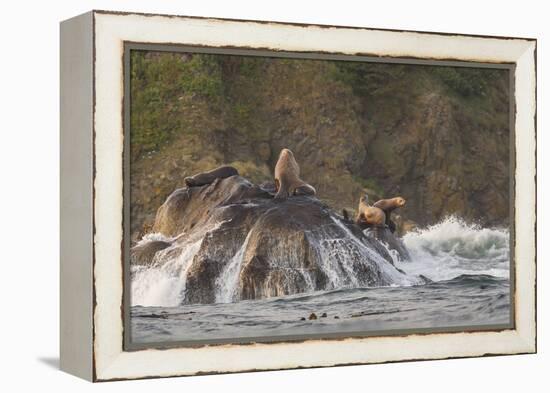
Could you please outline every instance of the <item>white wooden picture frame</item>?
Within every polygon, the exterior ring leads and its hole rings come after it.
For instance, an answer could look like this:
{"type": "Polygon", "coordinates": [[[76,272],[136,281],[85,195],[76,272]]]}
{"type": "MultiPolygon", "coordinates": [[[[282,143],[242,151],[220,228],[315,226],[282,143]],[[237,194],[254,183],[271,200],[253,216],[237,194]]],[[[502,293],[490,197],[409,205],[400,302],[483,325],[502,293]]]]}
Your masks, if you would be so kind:
{"type": "Polygon", "coordinates": [[[536,39],[470,36],[420,32],[230,20],[176,16],[93,11],[61,23],[61,358],[61,369],[91,381],[100,381],[329,366],[528,353],[536,353],[536,39]],[[384,59],[415,59],[419,61],[459,61],[513,65],[515,152],[513,217],[513,327],[496,331],[446,332],[364,337],[317,338],[296,341],[244,344],[230,343],[157,349],[151,348],[125,350],[123,297],[124,293],[124,243],[123,239],[124,185],[124,43],[137,43],[294,52],[301,54],[325,53],[338,55],[369,56],[384,59]]]}

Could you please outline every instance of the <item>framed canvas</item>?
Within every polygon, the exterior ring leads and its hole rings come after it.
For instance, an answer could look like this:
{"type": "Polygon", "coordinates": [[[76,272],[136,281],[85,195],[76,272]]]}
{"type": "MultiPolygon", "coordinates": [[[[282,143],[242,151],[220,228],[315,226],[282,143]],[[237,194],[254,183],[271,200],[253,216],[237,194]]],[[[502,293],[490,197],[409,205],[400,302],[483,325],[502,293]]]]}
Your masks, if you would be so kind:
{"type": "Polygon", "coordinates": [[[536,40],[529,39],[174,16],[93,11],[61,23],[61,369],[89,380],[98,381],[528,353],[536,352],[536,40]]]}

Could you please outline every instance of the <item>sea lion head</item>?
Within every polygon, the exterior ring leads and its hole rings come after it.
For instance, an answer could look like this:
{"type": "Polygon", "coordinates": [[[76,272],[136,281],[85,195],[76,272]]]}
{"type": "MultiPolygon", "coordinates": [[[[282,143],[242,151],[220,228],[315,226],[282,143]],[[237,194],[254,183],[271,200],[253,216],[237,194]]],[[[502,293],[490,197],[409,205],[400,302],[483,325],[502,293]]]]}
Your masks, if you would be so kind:
{"type": "Polygon", "coordinates": [[[365,204],[368,205],[369,203],[369,199],[368,194],[364,194],[362,197],[361,195],[360,202],[365,204]]]}
{"type": "Polygon", "coordinates": [[[404,198],[400,197],[396,197],[395,199],[395,203],[397,207],[400,207],[405,206],[406,202],[406,200],[404,198]]]}
{"type": "Polygon", "coordinates": [[[283,158],[284,157],[290,157],[294,158],[293,152],[289,149],[287,148],[283,148],[280,153],[279,159],[283,158]]]}

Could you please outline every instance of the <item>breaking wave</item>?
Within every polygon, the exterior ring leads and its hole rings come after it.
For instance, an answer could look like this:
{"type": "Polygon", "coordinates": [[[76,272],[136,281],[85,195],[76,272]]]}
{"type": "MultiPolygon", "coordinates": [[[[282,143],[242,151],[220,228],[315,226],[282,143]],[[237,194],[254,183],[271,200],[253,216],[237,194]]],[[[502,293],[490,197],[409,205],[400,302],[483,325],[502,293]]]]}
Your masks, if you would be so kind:
{"type": "MultiPolygon", "coordinates": [[[[439,223],[407,234],[402,239],[411,256],[410,260],[402,260],[395,251],[387,250],[394,260],[395,267],[390,264],[375,250],[352,234],[344,225],[333,219],[335,224],[346,236],[338,239],[328,232],[309,233],[308,238],[323,271],[327,278],[326,291],[350,288],[370,287],[357,274],[357,260],[373,269],[391,286],[408,286],[422,284],[421,275],[435,282],[440,282],[462,277],[482,275],[508,279],[509,275],[509,233],[507,229],[485,228],[464,221],[456,217],[448,217],[439,223]]],[[[188,270],[201,247],[204,237],[196,238],[183,244],[159,234],[149,234],[139,242],[164,241],[174,243],[156,254],[151,266],[132,266],[131,305],[169,307],[179,306],[184,302],[188,270]]],[[[222,270],[216,281],[215,303],[229,303],[237,300],[239,276],[250,233],[222,270]]],[[[299,292],[310,293],[317,291],[308,271],[297,271],[303,276],[304,288],[299,292]]],[[[291,248],[282,246],[279,264],[284,264],[283,259],[293,257],[288,253],[291,248]]]]}
{"type": "Polygon", "coordinates": [[[451,216],[436,224],[423,229],[408,233],[402,238],[411,255],[411,261],[396,261],[397,266],[410,274],[423,275],[434,281],[449,280],[462,275],[488,275],[500,278],[509,278],[510,248],[509,230],[501,228],[484,228],[475,224],[470,224],[459,218],[451,216]]]}
{"type": "MultiPolygon", "coordinates": [[[[155,257],[157,259],[165,257],[167,262],[150,266],[140,266],[132,267],[131,290],[131,301],[132,305],[173,307],[182,304],[185,288],[187,271],[195,255],[198,251],[202,243],[202,239],[182,247],[178,246],[179,249],[183,251],[175,256],[167,259],[166,256],[174,252],[174,246],[169,247],[157,253],[155,257]]],[[[167,240],[164,238],[159,238],[160,235],[150,236],[156,240],[167,240]]]]}

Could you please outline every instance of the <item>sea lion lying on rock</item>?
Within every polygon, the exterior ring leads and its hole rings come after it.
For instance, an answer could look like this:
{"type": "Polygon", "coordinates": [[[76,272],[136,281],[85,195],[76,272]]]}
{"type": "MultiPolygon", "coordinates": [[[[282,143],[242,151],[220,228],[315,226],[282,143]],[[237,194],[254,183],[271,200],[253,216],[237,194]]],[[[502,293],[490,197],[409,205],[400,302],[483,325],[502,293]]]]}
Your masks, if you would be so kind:
{"type": "Polygon", "coordinates": [[[396,197],[388,199],[382,199],[376,202],[373,206],[379,208],[384,211],[385,215],[385,223],[389,228],[392,233],[394,233],[396,229],[396,225],[391,219],[391,212],[399,207],[403,207],[406,203],[405,199],[401,197],[396,197]]]}
{"type": "Polygon", "coordinates": [[[358,211],[355,221],[358,225],[371,227],[374,226],[381,226],[385,225],[386,219],[386,215],[382,209],[378,207],[372,206],[369,204],[368,195],[366,194],[361,197],[359,202],[358,211]]]}
{"type": "Polygon", "coordinates": [[[219,178],[221,179],[231,177],[239,174],[237,170],[231,166],[221,166],[217,168],[207,172],[203,172],[186,178],[184,179],[185,183],[188,187],[194,187],[206,185],[211,184],[215,180],[219,178]]]}
{"type": "Polygon", "coordinates": [[[281,150],[275,169],[275,184],[277,191],[275,198],[280,199],[284,199],[291,196],[308,195],[316,195],[316,189],[299,178],[300,168],[294,157],[293,152],[285,148],[281,150]]]}

